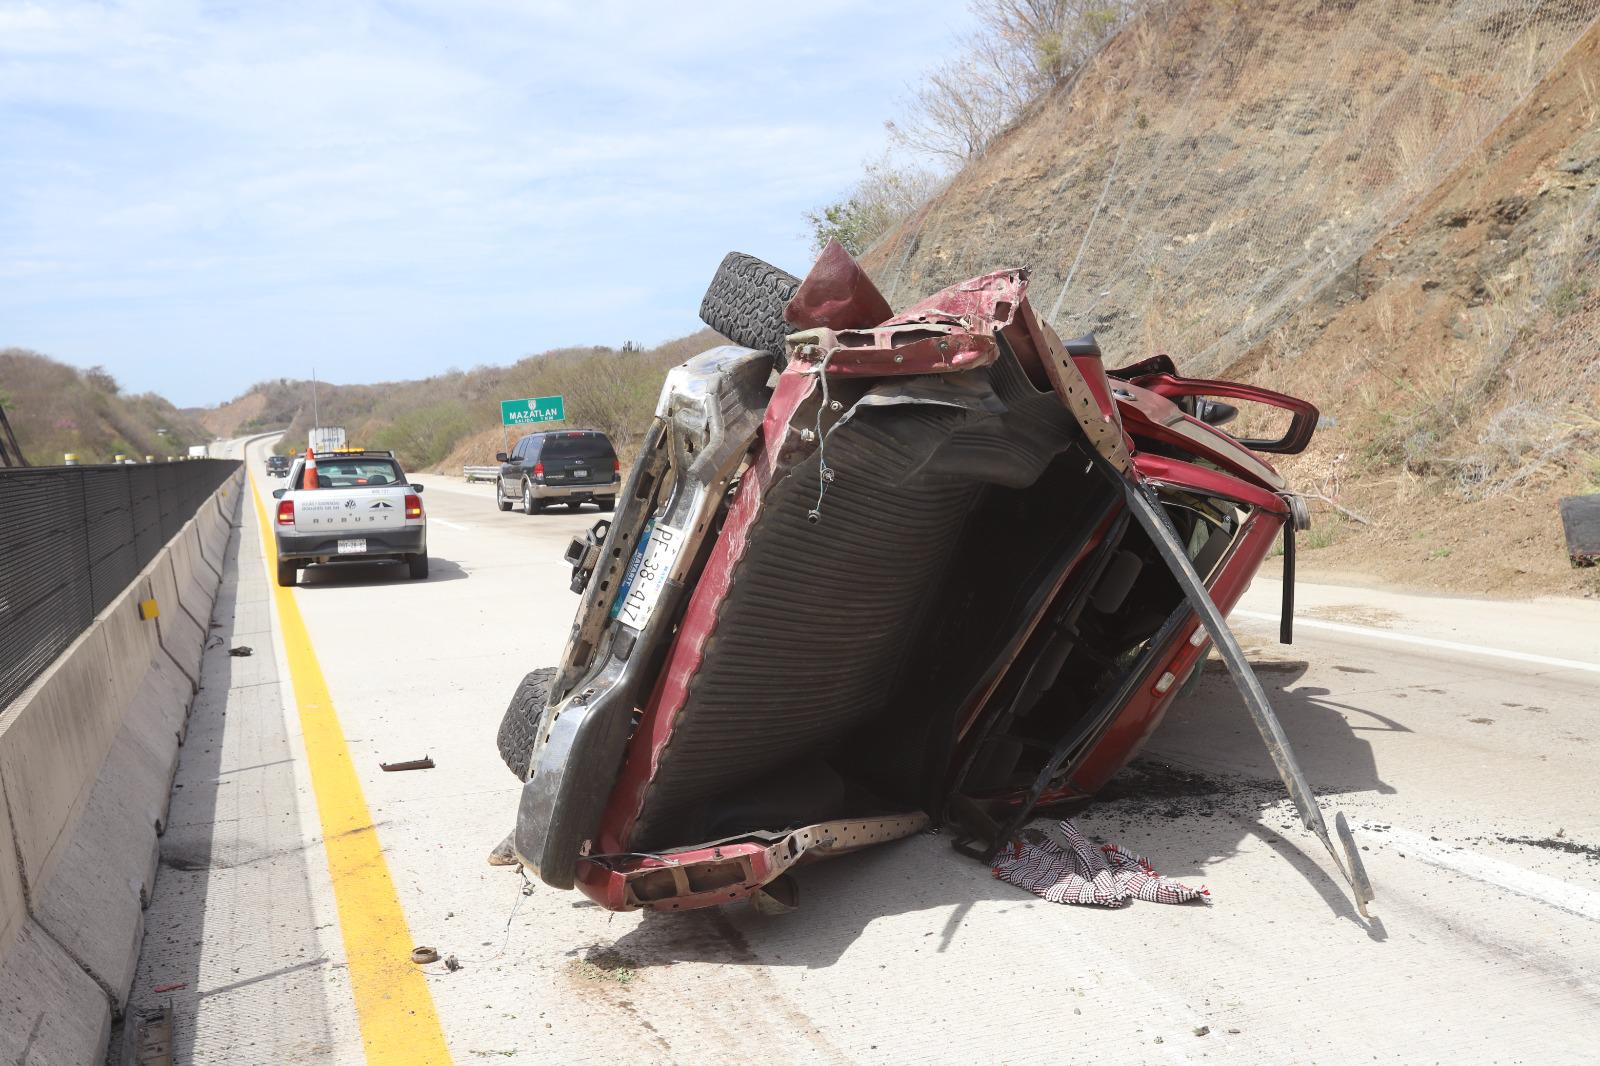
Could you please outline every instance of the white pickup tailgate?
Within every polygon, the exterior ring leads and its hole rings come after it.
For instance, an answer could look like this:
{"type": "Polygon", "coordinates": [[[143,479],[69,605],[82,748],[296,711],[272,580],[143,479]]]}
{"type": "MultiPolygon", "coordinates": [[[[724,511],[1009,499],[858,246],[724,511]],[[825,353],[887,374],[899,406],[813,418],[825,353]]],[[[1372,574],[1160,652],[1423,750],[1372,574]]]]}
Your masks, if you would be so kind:
{"type": "Polygon", "coordinates": [[[301,534],[378,532],[405,526],[405,498],[409,491],[408,485],[400,484],[365,488],[298,490],[289,495],[294,507],[294,531],[301,534]]]}

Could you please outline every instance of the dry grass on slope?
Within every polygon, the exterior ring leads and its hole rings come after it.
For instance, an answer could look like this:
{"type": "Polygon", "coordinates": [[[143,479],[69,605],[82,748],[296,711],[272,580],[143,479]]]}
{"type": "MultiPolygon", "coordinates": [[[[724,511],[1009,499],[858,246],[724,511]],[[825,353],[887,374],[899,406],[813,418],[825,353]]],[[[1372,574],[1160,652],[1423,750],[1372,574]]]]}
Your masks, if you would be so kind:
{"type": "Polygon", "coordinates": [[[109,462],[119,453],[141,460],[146,456],[184,455],[189,444],[208,442],[212,435],[195,419],[155,394],[125,395],[112,377],[100,369],[80,370],[24,349],[0,349],[0,396],[24,456],[35,465],[60,465],[66,452],[76,453],[84,463],[109,462]]]}
{"type": "Polygon", "coordinates": [[[1315,397],[1332,417],[1309,454],[1284,465],[1297,485],[1332,496],[1371,521],[1366,525],[1328,513],[1312,565],[1363,570],[1393,581],[1474,593],[1600,594],[1600,572],[1568,567],[1555,501],[1561,496],[1600,490],[1600,32],[1592,30],[1530,99],[1398,229],[1384,239],[1316,300],[1292,316],[1228,372],[1315,397]]]}

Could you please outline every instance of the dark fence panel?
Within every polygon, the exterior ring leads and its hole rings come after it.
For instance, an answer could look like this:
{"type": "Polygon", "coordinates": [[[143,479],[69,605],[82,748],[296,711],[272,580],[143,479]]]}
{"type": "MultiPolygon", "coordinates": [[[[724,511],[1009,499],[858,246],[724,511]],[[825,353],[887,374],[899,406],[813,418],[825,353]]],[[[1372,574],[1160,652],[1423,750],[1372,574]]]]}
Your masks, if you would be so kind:
{"type": "Polygon", "coordinates": [[[74,640],[106,605],[122,592],[201,505],[241,464],[231,460],[197,460],[161,465],[0,469],[0,709],[10,702],[74,640]]]}

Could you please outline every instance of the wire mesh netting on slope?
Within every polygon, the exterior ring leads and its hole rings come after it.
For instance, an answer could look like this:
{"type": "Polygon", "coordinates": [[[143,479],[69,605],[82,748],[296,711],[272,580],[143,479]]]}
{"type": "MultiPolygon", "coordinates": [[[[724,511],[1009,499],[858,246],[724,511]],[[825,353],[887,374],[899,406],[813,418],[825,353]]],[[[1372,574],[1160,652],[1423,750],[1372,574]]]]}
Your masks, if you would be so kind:
{"type": "Polygon", "coordinates": [[[1343,272],[1470,156],[1600,18],[1600,0],[1308,0],[1268,5],[1181,0],[1149,5],[1066,89],[1048,98],[948,186],[922,213],[872,250],[868,264],[894,304],[1004,263],[1030,267],[1034,303],[1065,336],[1096,331],[1114,362],[1159,350],[1177,353],[1190,374],[1216,373],[1343,272]]]}

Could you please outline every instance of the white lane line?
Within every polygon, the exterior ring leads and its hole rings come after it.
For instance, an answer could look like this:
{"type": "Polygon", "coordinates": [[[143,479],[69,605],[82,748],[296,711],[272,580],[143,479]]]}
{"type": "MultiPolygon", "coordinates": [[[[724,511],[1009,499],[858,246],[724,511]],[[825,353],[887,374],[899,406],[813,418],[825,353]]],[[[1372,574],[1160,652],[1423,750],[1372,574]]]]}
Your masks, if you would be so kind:
{"type": "Polygon", "coordinates": [[[430,518],[430,521],[458,531],[470,531],[473,527],[452,522],[435,516],[430,518]]]}
{"type": "MultiPolygon", "coordinates": [[[[1600,663],[1553,657],[1469,644],[1372,628],[1296,617],[1294,621],[1295,628],[1309,628],[1469,654],[1596,673],[1600,673],[1600,663]]],[[[1258,621],[1278,622],[1279,614],[1238,609],[1231,612],[1232,616],[1258,621]]]]}
{"type": "Polygon", "coordinates": [[[1456,850],[1425,835],[1393,827],[1385,834],[1405,849],[1405,854],[1436,866],[1458,872],[1479,881],[1497,886],[1584,918],[1600,922],[1600,894],[1514,865],[1484,856],[1470,850],[1456,850]]]}

